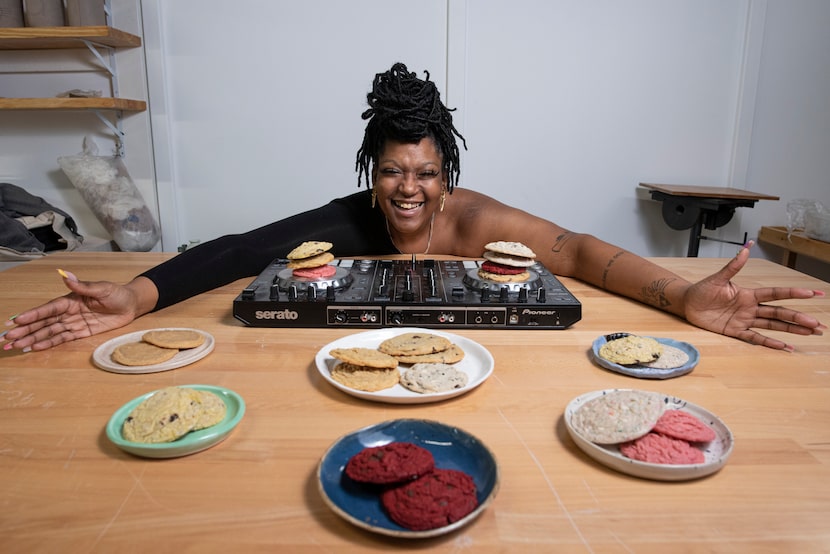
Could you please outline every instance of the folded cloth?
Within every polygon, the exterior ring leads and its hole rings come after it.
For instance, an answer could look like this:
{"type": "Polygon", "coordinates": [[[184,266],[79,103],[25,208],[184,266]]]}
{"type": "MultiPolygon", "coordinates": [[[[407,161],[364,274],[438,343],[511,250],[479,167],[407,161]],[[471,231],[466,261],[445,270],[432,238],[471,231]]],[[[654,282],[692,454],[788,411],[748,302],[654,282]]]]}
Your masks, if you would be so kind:
{"type": "Polygon", "coordinates": [[[0,246],[24,256],[37,256],[46,251],[60,249],[74,250],[80,246],[84,238],[77,232],[77,225],[70,215],[40,198],[29,193],[20,187],[9,183],[0,183],[0,246]]]}

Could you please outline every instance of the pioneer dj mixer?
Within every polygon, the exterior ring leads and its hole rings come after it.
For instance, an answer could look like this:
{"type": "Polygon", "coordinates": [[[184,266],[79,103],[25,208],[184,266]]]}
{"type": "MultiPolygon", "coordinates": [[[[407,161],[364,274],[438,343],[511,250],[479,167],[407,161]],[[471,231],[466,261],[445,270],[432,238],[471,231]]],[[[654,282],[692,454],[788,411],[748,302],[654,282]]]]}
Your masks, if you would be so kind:
{"type": "Polygon", "coordinates": [[[529,278],[522,282],[503,283],[480,279],[478,272],[480,261],[417,259],[395,260],[344,259],[331,262],[337,269],[333,277],[317,280],[297,278],[287,266],[288,260],[274,260],[233,302],[233,315],[248,326],[317,328],[328,327],[376,328],[396,326],[436,328],[527,329],[565,329],[581,319],[581,304],[556,277],[538,263],[528,269],[529,278]]]}

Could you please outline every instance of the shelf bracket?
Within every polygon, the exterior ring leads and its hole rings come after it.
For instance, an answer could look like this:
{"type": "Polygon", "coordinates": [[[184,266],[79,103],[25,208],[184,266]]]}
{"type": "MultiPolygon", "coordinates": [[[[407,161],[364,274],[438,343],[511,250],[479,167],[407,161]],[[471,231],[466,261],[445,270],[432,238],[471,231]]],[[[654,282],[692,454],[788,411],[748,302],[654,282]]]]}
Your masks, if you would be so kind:
{"type": "Polygon", "coordinates": [[[125,134],[123,130],[122,119],[122,115],[120,110],[114,112],[115,124],[98,110],[93,110],[93,113],[112,131],[115,136],[115,155],[122,158],[125,157],[125,150],[123,138],[125,134]]]}

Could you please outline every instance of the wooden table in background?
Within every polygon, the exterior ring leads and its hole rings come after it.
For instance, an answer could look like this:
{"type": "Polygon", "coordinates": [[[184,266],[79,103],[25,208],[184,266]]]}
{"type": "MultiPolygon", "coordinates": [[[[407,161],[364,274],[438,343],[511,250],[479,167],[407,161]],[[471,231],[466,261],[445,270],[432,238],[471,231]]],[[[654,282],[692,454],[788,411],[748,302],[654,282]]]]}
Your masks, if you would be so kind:
{"type": "MultiPolygon", "coordinates": [[[[773,351],[698,329],[672,316],[569,279],[562,279],[583,303],[584,319],[568,330],[454,330],[491,350],[497,364],[490,379],[471,393],[439,404],[395,405],[363,401],[334,389],[318,374],[313,362],[316,351],[332,340],[362,330],[243,328],[231,315],[231,302],[250,279],[245,279],[144,317],[125,328],[38,353],[0,352],[0,541],[2,552],[349,552],[406,549],[442,552],[830,552],[830,334],[820,337],[787,336],[797,352],[773,351]],[[474,433],[493,450],[501,467],[501,487],[493,504],[471,525],[444,537],[415,541],[387,538],[359,530],[333,513],[319,496],[315,472],[320,457],[339,436],[384,420],[408,417],[439,420],[474,433]],[[569,400],[586,392],[617,387],[653,390],[683,398],[719,415],[737,439],[732,457],[721,471],[702,480],[674,483],[650,481],[623,475],[592,461],[575,446],[563,426],[562,415],[569,400]],[[103,428],[114,411],[130,399],[161,387],[197,383],[217,385],[237,391],[247,402],[247,414],[230,437],[210,450],[179,459],[147,460],[124,453],[108,441],[103,428]],[[131,331],[168,326],[200,328],[216,336],[215,352],[191,366],[156,374],[124,375],[99,370],[91,363],[92,350],[109,339],[131,331]],[[590,361],[589,346],[598,335],[621,330],[688,341],[700,349],[701,361],[691,374],[666,381],[644,381],[605,371],[590,361]]],[[[51,255],[0,273],[0,306],[9,316],[64,292],[57,268],[70,269],[82,279],[123,281],[166,258],[169,254],[75,253],[51,255]]],[[[734,281],[747,286],[784,285],[830,290],[830,285],[768,261],[753,258],[734,281]]],[[[681,258],[654,260],[688,278],[697,280],[720,267],[726,260],[681,258]]],[[[784,303],[830,322],[830,297],[784,303]]]]}
{"type": "Polygon", "coordinates": [[[810,238],[802,231],[788,232],[786,227],[778,226],[763,226],[760,231],[758,237],[759,241],[784,249],[784,255],[782,261],[786,266],[794,269],[798,255],[804,255],[830,264],[830,243],[810,238]]]}

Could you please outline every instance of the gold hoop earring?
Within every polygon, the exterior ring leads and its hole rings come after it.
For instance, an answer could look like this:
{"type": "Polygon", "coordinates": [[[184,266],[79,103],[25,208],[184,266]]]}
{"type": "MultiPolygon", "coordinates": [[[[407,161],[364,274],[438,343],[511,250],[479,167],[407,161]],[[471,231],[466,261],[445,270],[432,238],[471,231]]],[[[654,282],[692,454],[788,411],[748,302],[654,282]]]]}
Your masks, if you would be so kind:
{"type": "Polygon", "coordinates": [[[377,195],[376,191],[373,187],[371,190],[371,204],[372,208],[375,208],[376,204],[376,201],[377,195]]]}
{"type": "Polygon", "coordinates": [[[441,212],[443,212],[445,203],[446,189],[442,189],[440,197],[440,201],[439,210],[441,212]]]}

